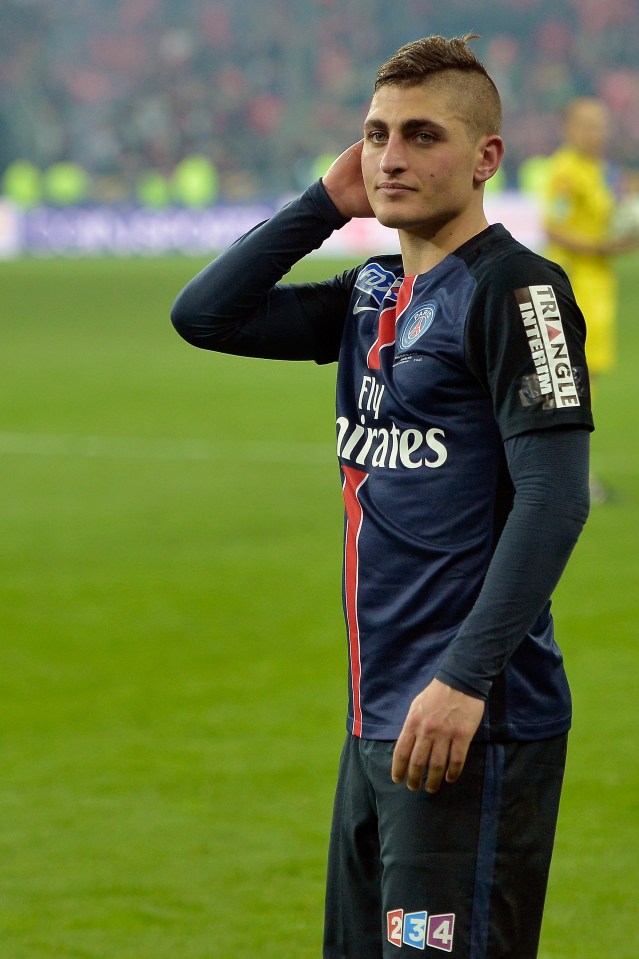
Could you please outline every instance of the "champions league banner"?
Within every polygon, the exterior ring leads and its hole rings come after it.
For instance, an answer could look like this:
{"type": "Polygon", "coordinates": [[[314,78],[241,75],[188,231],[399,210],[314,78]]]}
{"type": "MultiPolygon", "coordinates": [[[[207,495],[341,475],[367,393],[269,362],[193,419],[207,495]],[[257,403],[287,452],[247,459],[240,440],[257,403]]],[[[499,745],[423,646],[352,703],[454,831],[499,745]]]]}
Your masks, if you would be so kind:
{"type": "MultiPolygon", "coordinates": [[[[8,259],[23,256],[42,258],[64,257],[135,256],[149,257],[175,254],[204,257],[220,252],[257,224],[273,215],[282,204],[219,204],[207,209],[168,208],[160,210],[142,207],[121,208],[113,206],[44,207],[22,210],[0,200],[0,258],[8,259]]],[[[396,231],[384,228],[375,219],[354,219],[333,234],[314,255],[366,257],[375,253],[399,251],[396,231]]],[[[520,242],[534,249],[541,249],[543,242],[538,210],[534,200],[521,194],[506,192],[486,197],[486,207],[489,223],[502,222],[520,242]]]]}

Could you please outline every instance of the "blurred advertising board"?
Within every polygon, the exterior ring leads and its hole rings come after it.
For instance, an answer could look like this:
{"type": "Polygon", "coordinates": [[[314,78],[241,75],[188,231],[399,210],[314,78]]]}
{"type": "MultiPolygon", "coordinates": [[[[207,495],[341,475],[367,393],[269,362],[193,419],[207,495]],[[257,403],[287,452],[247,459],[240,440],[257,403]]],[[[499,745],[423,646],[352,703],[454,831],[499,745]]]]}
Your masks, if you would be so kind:
{"type": "Polygon", "coordinates": [[[0,259],[10,259],[16,257],[22,252],[19,234],[19,223],[20,217],[14,207],[0,199],[0,259]]]}
{"type": "MultiPolygon", "coordinates": [[[[44,206],[22,211],[0,200],[0,258],[23,256],[43,257],[140,256],[157,256],[169,254],[204,256],[223,250],[241,235],[274,213],[279,205],[265,203],[234,205],[221,204],[205,209],[166,208],[160,210],[141,207],[122,208],[109,206],[54,207],[44,206]]],[[[374,253],[398,251],[397,231],[385,229],[375,219],[354,219],[333,234],[316,255],[366,257],[374,253]]],[[[533,199],[518,193],[505,192],[485,198],[489,222],[502,222],[520,241],[534,249],[542,247],[542,236],[538,210],[533,199]]]]}

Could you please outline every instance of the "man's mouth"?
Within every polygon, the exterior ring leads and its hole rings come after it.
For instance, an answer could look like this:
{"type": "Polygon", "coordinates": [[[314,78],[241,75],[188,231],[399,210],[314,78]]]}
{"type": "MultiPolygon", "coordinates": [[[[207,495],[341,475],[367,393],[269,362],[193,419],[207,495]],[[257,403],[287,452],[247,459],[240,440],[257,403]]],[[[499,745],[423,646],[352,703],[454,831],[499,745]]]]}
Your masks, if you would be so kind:
{"type": "Polygon", "coordinates": [[[384,181],[377,186],[377,190],[387,196],[397,196],[402,195],[408,192],[412,192],[413,188],[410,187],[400,182],[392,181],[384,181]]]}

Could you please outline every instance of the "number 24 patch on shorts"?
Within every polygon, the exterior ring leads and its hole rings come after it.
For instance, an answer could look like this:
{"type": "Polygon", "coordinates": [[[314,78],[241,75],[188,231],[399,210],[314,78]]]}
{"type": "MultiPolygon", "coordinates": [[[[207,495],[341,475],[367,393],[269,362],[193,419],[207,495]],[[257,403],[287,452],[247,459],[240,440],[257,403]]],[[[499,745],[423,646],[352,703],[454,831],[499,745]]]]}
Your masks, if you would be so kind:
{"type": "Polygon", "coordinates": [[[452,952],[453,946],[455,914],[446,914],[428,915],[427,911],[420,911],[405,913],[403,909],[397,909],[387,912],[387,935],[389,942],[401,949],[402,944],[424,951],[427,946],[445,952],[452,952]]]}

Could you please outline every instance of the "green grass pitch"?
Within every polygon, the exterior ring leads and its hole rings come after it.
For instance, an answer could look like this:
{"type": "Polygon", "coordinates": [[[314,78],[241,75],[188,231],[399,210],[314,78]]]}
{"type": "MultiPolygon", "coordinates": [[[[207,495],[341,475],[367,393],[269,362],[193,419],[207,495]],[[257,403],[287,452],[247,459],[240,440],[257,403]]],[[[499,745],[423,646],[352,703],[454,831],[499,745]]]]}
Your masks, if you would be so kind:
{"type": "MultiPolygon", "coordinates": [[[[0,463],[2,473],[0,579],[2,638],[0,645],[0,955],[5,959],[229,959],[240,957],[315,959],[320,955],[325,852],[336,766],[344,729],[346,653],[340,606],[341,493],[333,453],[333,369],[220,357],[190,348],[175,335],[167,319],[172,298],[200,264],[184,259],[122,260],[1,262],[2,313],[0,463]]],[[[638,720],[639,506],[639,323],[639,261],[628,256],[619,263],[623,292],[618,369],[600,385],[593,450],[594,467],[615,490],[617,500],[595,509],[555,598],[556,619],[575,698],[575,722],[542,942],[541,959],[637,959],[639,943],[635,898],[639,872],[639,769],[634,738],[638,720]]],[[[296,278],[328,275],[344,266],[314,259],[297,267],[296,278]]]]}

